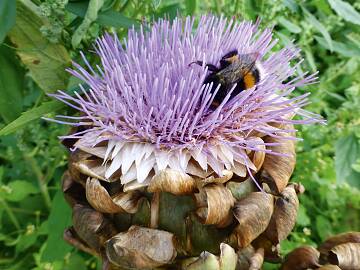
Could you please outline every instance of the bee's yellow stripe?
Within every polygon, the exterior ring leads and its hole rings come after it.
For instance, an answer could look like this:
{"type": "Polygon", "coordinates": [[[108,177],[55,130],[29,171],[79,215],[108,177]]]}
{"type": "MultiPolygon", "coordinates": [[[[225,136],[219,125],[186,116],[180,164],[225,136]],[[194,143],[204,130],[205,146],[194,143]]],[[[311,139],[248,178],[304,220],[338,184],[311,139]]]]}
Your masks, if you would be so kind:
{"type": "Polygon", "coordinates": [[[244,76],[243,80],[244,80],[245,89],[247,89],[251,88],[256,84],[256,80],[252,73],[248,73],[244,76]]]}
{"type": "Polygon", "coordinates": [[[224,59],[229,63],[233,63],[238,60],[239,56],[237,55],[233,55],[235,56],[232,56],[228,58],[224,59]]]}

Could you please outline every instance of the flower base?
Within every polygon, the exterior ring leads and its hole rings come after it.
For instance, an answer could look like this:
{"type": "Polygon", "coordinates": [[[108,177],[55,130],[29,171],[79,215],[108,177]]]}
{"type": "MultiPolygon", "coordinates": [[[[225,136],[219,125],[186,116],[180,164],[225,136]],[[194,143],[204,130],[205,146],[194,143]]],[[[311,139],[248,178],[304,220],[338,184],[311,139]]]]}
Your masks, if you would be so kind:
{"type": "MultiPolygon", "coordinates": [[[[271,174],[276,175],[273,167],[267,171],[263,165],[255,175],[265,191],[259,191],[251,176],[239,177],[230,172],[222,177],[192,178],[170,169],[164,170],[152,179],[151,183],[145,187],[141,187],[125,192],[124,187],[119,180],[110,181],[103,178],[104,169],[99,164],[99,158],[92,154],[77,150],[71,154],[68,171],[63,175],[62,186],[65,197],[73,211],[73,226],[67,229],[64,234],[65,240],[79,249],[102,258],[105,269],[203,269],[204,265],[212,265],[208,269],[260,269],[263,260],[280,263],[279,242],[287,237],[294,225],[299,204],[297,194],[303,192],[303,187],[298,184],[277,185],[271,174]]],[[[275,163],[285,157],[268,157],[275,163]]],[[[267,154],[261,164],[268,164],[267,154]]],[[[251,160],[256,163],[253,155],[251,160]]],[[[283,179],[286,184],[289,179],[283,179]]]]}

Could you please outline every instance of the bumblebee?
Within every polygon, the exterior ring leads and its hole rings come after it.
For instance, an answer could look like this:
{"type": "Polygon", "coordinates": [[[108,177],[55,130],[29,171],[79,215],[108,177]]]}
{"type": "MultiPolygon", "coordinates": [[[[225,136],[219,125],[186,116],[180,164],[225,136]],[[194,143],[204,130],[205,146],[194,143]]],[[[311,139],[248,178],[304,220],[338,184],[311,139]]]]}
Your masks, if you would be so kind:
{"type": "MultiPolygon", "coordinates": [[[[212,64],[205,64],[205,65],[211,73],[206,77],[203,83],[206,84],[213,83],[211,91],[213,93],[220,83],[220,88],[216,94],[212,104],[213,108],[217,107],[225,98],[234,85],[236,84],[235,88],[232,92],[229,100],[244,90],[254,87],[263,77],[263,70],[258,60],[259,56],[259,53],[239,54],[237,50],[233,50],[223,56],[220,60],[220,68],[212,64]]],[[[203,61],[195,61],[190,64],[194,64],[203,65],[203,61]]]]}

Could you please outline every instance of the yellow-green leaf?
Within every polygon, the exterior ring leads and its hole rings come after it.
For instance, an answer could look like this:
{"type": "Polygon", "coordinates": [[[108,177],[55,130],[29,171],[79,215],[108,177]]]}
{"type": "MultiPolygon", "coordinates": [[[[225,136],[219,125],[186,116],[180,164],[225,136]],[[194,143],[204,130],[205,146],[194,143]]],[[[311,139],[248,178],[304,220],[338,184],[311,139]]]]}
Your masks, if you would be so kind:
{"type": "MultiPolygon", "coordinates": [[[[0,136],[5,136],[10,134],[22,128],[29,123],[38,119],[48,114],[62,109],[66,107],[66,104],[58,100],[54,100],[50,101],[44,102],[37,107],[28,110],[24,112],[17,118],[13,121],[8,124],[0,130],[0,136]]],[[[70,95],[74,95],[77,91],[81,90],[79,86],[74,86],[67,91],[70,95]]],[[[90,89],[88,85],[83,84],[83,88],[86,90],[90,89]]]]}
{"type": "Polygon", "coordinates": [[[50,43],[45,37],[43,37],[39,29],[44,23],[38,13],[37,7],[29,0],[22,0],[17,2],[17,16],[15,25],[9,33],[9,36],[12,42],[17,49],[17,53],[25,65],[30,71],[32,77],[37,84],[46,92],[53,92],[59,89],[66,89],[69,75],[64,69],[69,66],[71,60],[67,51],[63,45],[50,43]]]}
{"type": "Polygon", "coordinates": [[[18,130],[23,127],[27,124],[33,121],[38,119],[48,113],[50,113],[61,109],[65,107],[66,105],[58,100],[54,100],[54,101],[45,102],[38,107],[30,109],[22,114],[16,119],[0,130],[0,136],[3,136],[8,135],[18,130]]]}

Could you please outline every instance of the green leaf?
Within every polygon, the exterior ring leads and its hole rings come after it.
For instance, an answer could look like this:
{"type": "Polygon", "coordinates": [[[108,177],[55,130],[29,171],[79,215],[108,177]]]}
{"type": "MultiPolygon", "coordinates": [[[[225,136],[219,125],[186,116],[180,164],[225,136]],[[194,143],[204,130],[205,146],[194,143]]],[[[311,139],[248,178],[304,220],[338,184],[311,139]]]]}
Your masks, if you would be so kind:
{"type": "Polygon", "coordinates": [[[327,16],[333,15],[333,13],[327,0],[317,0],[313,2],[312,3],[318,11],[322,12],[323,13],[327,16]]]}
{"type": "Polygon", "coordinates": [[[155,10],[158,9],[161,3],[161,0],[152,0],[152,5],[155,10]]]}
{"type": "Polygon", "coordinates": [[[309,225],[311,224],[310,219],[306,212],[306,208],[301,204],[300,203],[299,210],[297,216],[297,224],[304,227],[309,225]]]}
{"type": "Polygon", "coordinates": [[[37,232],[33,231],[35,232],[28,233],[21,235],[19,240],[16,246],[16,250],[17,252],[21,252],[27,249],[33,245],[34,245],[38,237],[38,236],[37,232]]]}
{"type": "MultiPolygon", "coordinates": [[[[346,57],[356,57],[360,56],[360,48],[351,44],[344,43],[335,41],[332,41],[333,47],[333,51],[338,53],[346,57]]],[[[315,38],[319,43],[320,45],[326,49],[329,49],[330,51],[330,48],[328,44],[325,39],[321,37],[315,36],[315,38]]]]}
{"type": "Polygon", "coordinates": [[[48,220],[46,220],[39,226],[38,230],[38,234],[41,235],[48,235],[49,231],[48,222],[48,220]]]}
{"type": "Polygon", "coordinates": [[[335,165],[337,181],[340,183],[347,182],[352,185],[360,187],[360,174],[353,170],[352,165],[355,164],[357,160],[360,156],[360,145],[358,140],[354,134],[349,135],[344,137],[342,137],[338,140],[335,145],[335,165]]]}
{"type": "Polygon", "coordinates": [[[107,11],[99,14],[97,20],[95,21],[101,25],[107,26],[111,26],[117,28],[131,28],[132,26],[139,27],[140,25],[137,21],[129,18],[123,15],[122,13],[111,10],[107,11]]]}
{"type": "Polygon", "coordinates": [[[355,187],[359,189],[360,189],[360,173],[355,170],[352,170],[349,175],[346,179],[346,181],[350,186],[355,187]]]}
{"type": "Polygon", "coordinates": [[[308,48],[304,50],[306,57],[306,59],[313,72],[316,72],[317,69],[314,57],[312,53],[312,50],[308,48]]]}
{"type": "Polygon", "coordinates": [[[49,113],[54,112],[63,108],[67,105],[57,100],[53,100],[55,101],[50,101],[44,103],[38,107],[29,110],[21,114],[21,116],[0,130],[0,136],[3,136],[8,135],[14,132],[23,127],[29,123],[40,118],[45,115],[49,113]]]}
{"type": "MultiPolygon", "coordinates": [[[[94,21],[98,23],[98,24],[106,26],[110,26],[118,28],[127,28],[125,29],[132,27],[133,25],[137,27],[140,24],[135,20],[131,19],[123,15],[122,13],[111,10],[107,10],[107,11],[99,13],[96,20],[94,21]]],[[[84,18],[86,13],[87,7],[87,3],[85,2],[70,2],[66,7],[67,10],[72,13],[80,17],[84,18]]]]}
{"type": "Polygon", "coordinates": [[[2,184],[4,172],[4,167],[2,166],[0,166],[0,184],[2,184]]]}
{"type": "Polygon", "coordinates": [[[341,0],[328,0],[330,5],[335,12],[346,21],[359,25],[360,25],[360,13],[356,11],[354,7],[351,4],[341,0]]]}
{"type": "Polygon", "coordinates": [[[360,159],[359,157],[353,165],[352,163],[352,169],[355,171],[360,173],[360,159]]]}
{"type": "Polygon", "coordinates": [[[271,263],[264,261],[263,265],[263,269],[268,270],[278,270],[279,266],[273,263],[271,263]]]}
{"type": "Polygon", "coordinates": [[[31,194],[35,194],[39,192],[39,191],[34,185],[27,181],[21,180],[13,180],[15,181],[11,181],[8,185],[4,186],[0,189],[0,197],[4,198],[6,200],[14,202],[18,202],[23,200],[25,198],[31,194]]]}
{"type": "Polygon", "coordinates": [[[32,254],[28,253],[30,254],[23,254],[25,255],[20,257],[20,256],[13,261],[13,262],[6,265],[5,268],[0,268],[3,270],[22,270],[27,269],[32,260],[32,254]]]}
{"type": "Polygon", "coordinates": [[[193,15],[195,13],[197,5],[197,1],[195,0],[185,0],[185,6],[186,14],[189,15],[193,15]]]}
{"type": "Polygon", "coordinates": [[[357,46],[360,47],[360,33],[350,32],[352,33],[347,34],[346,37],[353,43],[357,46]]]}
{"type": "Polygon", "coordinates": [[[66,227],[68,227],[71,223],[71,210],[64,199],[63,194],[60,190],[56,193],[52,203],[52,208],[48,220],[49,236],[47,242],[47,244],[41,259],[42,262],[50,262],[63,259],[66,254],[73,248],[63,240],[63,233],[66,227]]]}
{"type": "Polygon", "coordinates": [[[298,11],[299,7],[295,0],[283,0],[283,5],[284,5],[289,8],[292,12],[296,13],[298,11]]]}
{"type": "Polygon", "coordinates": [[[180,7],[179,3],[174,3],[170,2],[170,3],[161,7],[157,12],[156,16],[159,18],[166,17],[172,20],[177,17],[178,13],[179,13],[180,7]]]}
{"type": "MultiPolygon", "coordinates": [[[[31,122],[40,118],[44,116],[49,113],[55,112],[64,108],[68,105],[58,100],[54,100],[53,101],[43,102],[40,106],[31,109],[25,112],[19,117],[15,120],[0,130],[0,136],[5,136],[10,134],[14,132],[23,127],[31,122]]],[[[71,96],[81,89],[78,85],[73,85],[67,92],[71,96]]],[[[90,89],[88,85],[83,84],[83,89],[86,91],[90,89]]]]}
{"type": "Polygon", "coordinates": [[[281,17],[278,19],[280,24],[286,28],[288,30],[293,33],[300,33],[302,30],[299,26],[295,24],[283,17],[281,17]]]}
{"type": "Polygon", "coordinates": [[[22,112],[22,90],[24,86],[24,75],[22,69],[18,66],[14,60],[15,56],[9,48],[2,46],[0,49],[0,65],[1,69],[0,76],[0,115],[6,123],[10,122],[17,118],[22,112]]]}
{"type": "Polygon", "coordinates": [[[1,0],[0,3],[0,44],[2,43],[9,30],[10,30],[15,23],[16,11],[16,1],[12,0],[1,0]]]}
{"type": "Polygon", "coordinates": [[[330,221],[326,218],[324,216],[318,215],[316,218],[316,228],[319,235],[322,240],[326,239],[328,237],[332,234],[331,228],[332,228],[330,221]]]}
{"type": "Polygon", "coordinates": [[[257,13],[256,14],[257,8],[256,10],[256,5],[255,1],[251,0],[242,0],[240,1],[241,5],[241,14],[244,18],[252,20],[256,17],[257,13]]]}
{"type": "Polygon", "coordinates": [[[303,6],[303,11],[306,16],[307,21],[317,30],[322,34],[326,41],[330,50],[333,51],[333,43],[331,37],[329,33],[325,27],[321,22],[317,20],[317,18],[313,15],[306,9],[303,6]]]}
{"type": "Polygon", "coordinates": [[[65,267],[66,270],[85,270],[87,269],[86,262],[83,257],[78,254],[74,253],[70,256],[69,261],[69,262],[65,267]]]}
{"type": "Polygon", "coordinates": [[[38,8],[29,0],[19,0],[17,3],[17,13],[16,24],[9,33],[10,39],[17,49],[17,53],[25,65],[30,71],[32,77],[37,84],[46,92],[53,92],[59,89],[66,89],[69,74],[64,70],[70,65],[70,58],[68,53],[63,45],[50,43],[41,33],[39,29],[44,23],[38,13],[38,8]]]}
{"type": "MultiPolygon", "coordinates": [[[[114,0],[105,0],[103,5],[102,6],[101,10],[105,11],[106,10],[113,8],[115,4],[120,4],[116,2],[120,2],[122,1],[114,0]]],[[[73,0],[72,2],[74,2],[73,0]]]]}

